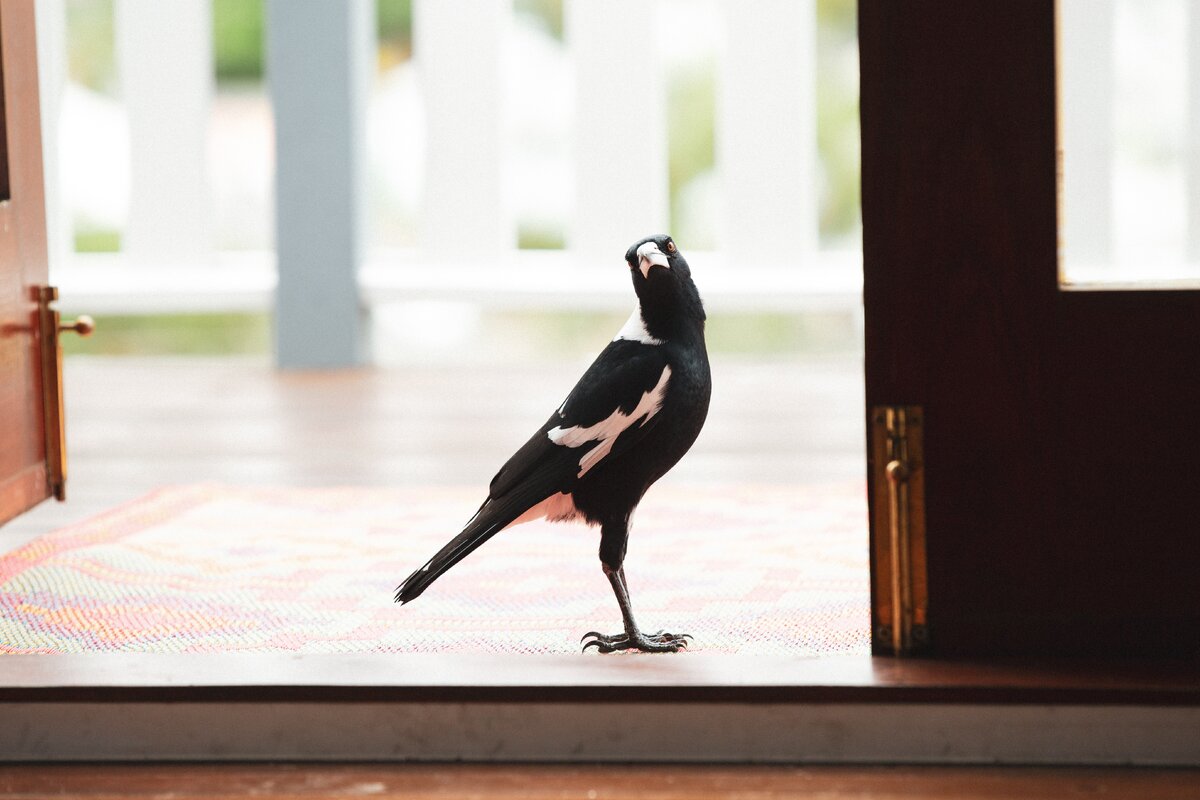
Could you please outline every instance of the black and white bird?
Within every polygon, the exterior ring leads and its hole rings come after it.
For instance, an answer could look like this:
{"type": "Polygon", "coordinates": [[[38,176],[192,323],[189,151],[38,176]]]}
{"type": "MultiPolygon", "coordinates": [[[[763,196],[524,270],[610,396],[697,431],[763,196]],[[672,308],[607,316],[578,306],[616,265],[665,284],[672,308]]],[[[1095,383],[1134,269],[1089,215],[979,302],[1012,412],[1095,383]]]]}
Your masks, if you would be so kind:
{"type": "Polygon", "coordinates": [[[488,497],[464,529],[397,589],[396,600],[404,604],[420,596],[436,579],[495,534],[511,525],[542,518],[554,521],[582,520],[600,528],[600,561],[620,607],[625,630],[617,635],[585,634],[584,650],[593,646],[604,652],[632,649],[650,652],[672,652],[686,646],[689,636],[664,632],[645,634],[635,624],[623,567],[631,517],[647,489],[679,461],[696,439],[708,414],[712,380],[704,337],[705,313],[687,263],[670,236],[656,235],[635,243],[625,255],[639,305],[628,321],[597,358],[546,423],[508,460],[491,481],[488,497]]]}

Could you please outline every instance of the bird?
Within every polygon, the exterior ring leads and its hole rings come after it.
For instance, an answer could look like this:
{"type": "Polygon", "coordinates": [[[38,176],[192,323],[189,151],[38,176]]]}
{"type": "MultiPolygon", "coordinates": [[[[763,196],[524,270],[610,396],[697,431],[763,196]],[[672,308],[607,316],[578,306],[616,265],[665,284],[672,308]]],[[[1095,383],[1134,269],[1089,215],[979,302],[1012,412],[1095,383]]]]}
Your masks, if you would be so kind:
{"type": "Polygon", "coordinates": [[[545,424],[503,465],[490,482],[488,496],[462,530],[399,586],[394,599],[403,605],[417,598],[439,577],[497,533],[509,527],[540,518],[555,522],[581,521],[600,530],[599,561],[620,607],[624,630],[611,636],[590,630],[581,640],[585,653],[591,646],[603,653],[631,650],[643,652],[676,652],[687,647],[691,635],[661,631],[647,635],[635,624],[624,566],[632,514],[648,489],[680,460],[696,440],[707,417],[711,394],[711,373],[704,334],[706,313],[686,260],[669,234],[645,237],[628,248],[625,259],[638,303],[629,319],[597,357],[545,424]]]}

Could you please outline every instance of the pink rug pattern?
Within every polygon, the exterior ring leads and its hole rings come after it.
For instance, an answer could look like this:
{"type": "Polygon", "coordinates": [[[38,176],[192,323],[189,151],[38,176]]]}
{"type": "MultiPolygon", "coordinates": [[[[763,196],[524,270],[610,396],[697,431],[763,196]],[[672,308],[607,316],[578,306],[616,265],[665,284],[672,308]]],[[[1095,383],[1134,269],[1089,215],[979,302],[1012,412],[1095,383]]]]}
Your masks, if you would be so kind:
{"type": "MultiPolygon", "coordinates": [[[[395,586],[457,532],[482,499],[477,488],[367,489],[256,488],[194,485],[167,488],[88,521],[42,537],[0,558],[0,653],[203,652],[391,653],[465,651],[536,654],[579,652],[579,637],[588,630],[619,631],[620,613],[597,559],[598,531],[579,524],[528,523],[502,532],[440,579],[419,599],[403,607],[391,602],[395,586]]],[[[793,487],[680,487],[668,484],[652,488],[635,516],[626,567],[636,617],[643,629],[690,632],[697,652],[810,655],[869,652],[869,603],[865,489],[858,483],[793,487]]]]}

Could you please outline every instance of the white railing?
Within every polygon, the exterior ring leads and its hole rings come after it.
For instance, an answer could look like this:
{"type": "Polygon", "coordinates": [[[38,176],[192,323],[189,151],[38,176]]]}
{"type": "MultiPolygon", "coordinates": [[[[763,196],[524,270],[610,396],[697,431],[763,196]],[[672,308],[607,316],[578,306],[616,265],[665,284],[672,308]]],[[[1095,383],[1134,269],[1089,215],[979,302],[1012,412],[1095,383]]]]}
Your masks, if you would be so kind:
{"type": "MultiPolygon", "coordinates": [[[[639,0],[565,0],[565,45],[572,72],[568,110],[549,106],[546,112],[571,114],[570,183],[566,251],[518,251],[512,194],[523,177],[510,167],[512,101],[506,76],[513,45],[511,0],[414,0],[414,61],[422,88],[425,146],[420,244],[404,252],[368,247],[356,273],[361,299],[367,306],[413,299],[454,299],[496,305],[623,307],[629,303],[627,282],[615,268],[627,243],[668,226],[667,125],[658,2],[639,0]]],[[[301,267],[276,261],[274,252],[219,253],[213,244],[206,130],[213,91],[209,0],[116,0],[116,48],[130,143],[129,215],[121,254],[71,254],[69,223],[54,185],[49,187],[54,279],[62,286],[65,305],[99,312],[271,308],[279,277],[301,267]]],[[[711,306],[768,309],[857,308],[861,289],[860,254],[820,252],[817,234],[819,175],[816,146],[816,0],[714,0],[709,7],[718,20],[717,166],[723,199],[717,253],[690,252],[711,306]]],[[[63,0],[38,1],[47,143],[55,143],[64,78],[63,0]]],[[[315,90],[273,74],[271,94],[315,90]]],[[[340,42],[342,57],[360,47],[374,53],[374,41],[340,42]]],[[[330,151],[366,146],[352,131],[350,140],[329,142],[330,151]]],[[[366,91],[347,100],[357,114],[366,115],[366,91]]],[[[47,146],[47,175],[56,181],[55,147],[47,146]]],[[[304,15],[304,1],[287,3],[289,16],[304,15]]],[[[288,148],[286,131],[277,131],[277,147],[288,148]]],[[[291,234],[282,217],[278,237],[291,234]]],[[[355,91],[322,85],[320,91],[355,91]]],[[[275,309],[287,316],[286,298],[275,309]]]]}

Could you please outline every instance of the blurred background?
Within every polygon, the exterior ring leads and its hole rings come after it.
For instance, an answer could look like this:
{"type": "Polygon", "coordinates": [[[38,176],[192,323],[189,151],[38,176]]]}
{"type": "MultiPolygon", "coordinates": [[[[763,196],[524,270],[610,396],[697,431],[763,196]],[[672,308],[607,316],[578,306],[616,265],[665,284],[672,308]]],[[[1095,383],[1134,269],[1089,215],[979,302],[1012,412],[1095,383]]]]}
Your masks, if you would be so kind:
{"type": "Polygon", "coordinates": [[[689,260],[706,306],[715,385],[708,425],[694,449],[664,480],[679,485],[832,484],[857,503],[866,586],[861,281],[856,5],[848,0],[37,0],[37,13],[51,271],[64,314],[93,314],[97,331],[89,339],[64,338],[70,503],[44,505],[3,528],[10,545],[128,501],[165,484],[211,482],[297,486],[482,485],[542,421],[627,318],[635,303],[623,253],[651,232],[671,232],[689,260]]]}
{"type": "MultiPolygon", "coordinates": [[[[629,244],[655,230],[675,235],[706,301],[715,383],[711,420],[694,451],[667,479],[691,483],[860,481],[865,474],[856,15],[854,0],[386,0],[38,0],[37,12],[52,283],[61,287],[64,313],[92,313],[100,324],[91,339],[64,338],[75,514],[104,509],[163,483],[211,480],[309,485],[484,482],[622,324],[634,303],[623,255],[629,244]]],[[[1200,277],[1200,16],[1186,0],[1061,0],[1062,281],[1070,285],[1200,277]]],[[[47,510],[28,532],[67,518],[47,510]]]]}
{"type": "MultiPolygon", "coordinates": [[[[370,29],[358,44],[369,50],[356,108],[361,171],[360,250],[351,266],[364,314],[364,362],[385,365],[452,359],[521,359],[589,350],[622,320],[630,303],[619,260],[628,242],[654,230],[669,230],[690,257],[712,313],[711,338],[715,352],[752,357],[808,352],[856,353],[860,345],[859,176],[855,0],[733,1],[671,0],[605,6],[560,0],[467,3],[379,0],[364,4],[370,29]],[[643,171],[639,187],[612,188],[622,165],[643,171]],[[642,112],[638,134],[621,121],[642,112]]],[[[91,312],[104,323],[93,340],[66,342],[69,353],[271,355],[277,276],[274,118],[267,69],[268,18],[265,0],[45,0],[38,4],[53,278],[63,289],[65,310],[91,312]]],[[[1060,0],[1063,174],[1062,279],[1067,284],[1194,279],[1200,275],[1200,17],[1185,0],[1060,0]]]]}
{"type": "MultiPolygon", "coordinates": [[[[722,0],[673,0],[604,6],[555,0],[463,3],[377,0],[371,6],[369,75],[363,80],[361,256],[356,270],[366,321],[367,363],[390,365],[426,360],[527,358],[549,346],[559,356],[594,350],[620,325],[632,304],[621,255],[632,240],[659,229],[671,232],[688,255],[712,313],[710,340],[718,353],[776,356],[796,351],[857,353],[859,342],[860,244],[855,1],[729,3],[722,0]],[[638,164],[646,180],[616,194],[596,172],[624,162],[638,164]],[[630,206],[641,226],[629,228],[606,208],[630,206]],[[640,107],[649,107],[635,137],[620,128],[640,107]],[[476,65],[461,75],[453,69],[463,59],[476,65]]],[[[269,16],[263,0],[50,0],[38,3],[54,281],[62,287],[65,310],[91,312],[101,323],[92,340],[66,342],[69,354],[271,354],[275,265],[275,135],[266,51],[269,16]]]]}
{"type": "Polygon", "coordinates": [[[1060,138],[1063,174],[1060,228],[1061,276],[1065,284],[1146,284],[1200,280],[1200,6],[1188,0],[1059,0],[1060,82],[1060,138]]]}

